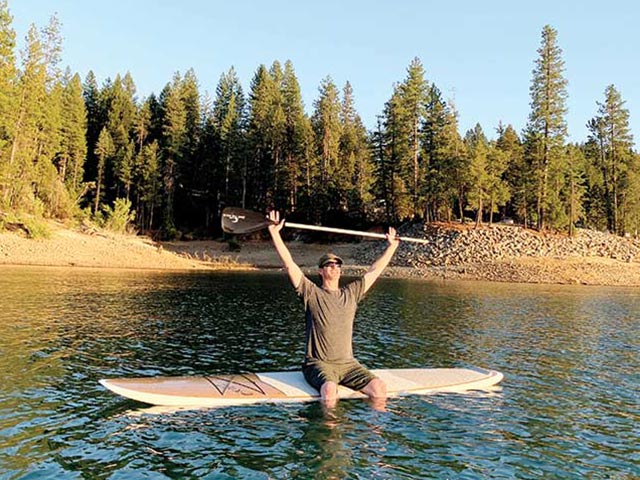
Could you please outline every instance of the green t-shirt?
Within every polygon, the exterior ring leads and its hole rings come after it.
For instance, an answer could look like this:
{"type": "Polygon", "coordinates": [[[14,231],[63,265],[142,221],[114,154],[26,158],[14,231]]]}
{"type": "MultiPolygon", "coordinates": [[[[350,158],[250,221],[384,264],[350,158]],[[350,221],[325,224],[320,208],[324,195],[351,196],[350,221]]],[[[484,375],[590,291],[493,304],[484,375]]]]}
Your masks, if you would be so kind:
{"type": "Polygon", "coordinates": [[[304,302],[306,323],[305,328],[306,339],[305,362],[321,361],[328,363],[346,363],[354,360],[352,344],[353,327],[357,305],[364,295],[364,278],[360,278],[335,291],[328,291],[318,286],[304,275],[296,291],[304,302]]]}

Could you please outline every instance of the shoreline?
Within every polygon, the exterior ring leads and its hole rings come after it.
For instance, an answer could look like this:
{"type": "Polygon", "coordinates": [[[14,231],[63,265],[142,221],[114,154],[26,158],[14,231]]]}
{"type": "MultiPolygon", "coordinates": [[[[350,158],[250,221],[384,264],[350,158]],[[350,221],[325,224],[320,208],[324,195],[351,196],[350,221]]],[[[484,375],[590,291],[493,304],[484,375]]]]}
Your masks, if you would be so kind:
{"type": "MultiPolygon", "coordinates": [[[[283,269],[270,240],[251,240],[242,242],[240,251],[230,251],[227,243],[222,241],[190,241],[156,242],[147,237],[107,232],[83,232],[52,222],[50,239],[28,239],[24,234],[16,232],[0,232],[0,267],[48,267],[158,271],[242,271],[283,269]]],[[[432,280],[479,281],[518,283],[640,287],[640,262],[619,260],[595,256],[577,256],[562,258],[527,256],[454,265],[413,267],[402,262],[401,258],[394,258],[383,274],[384,277],[432,280]]],[[[307,274],[316,274],[316,260],[329,250],[345,259],[345,275],[363,274],[368,268],[370,254],[380,242],[364,241],[360,243],[309,244],[292,240],[287,244],[294,259],[307,274]]]]}

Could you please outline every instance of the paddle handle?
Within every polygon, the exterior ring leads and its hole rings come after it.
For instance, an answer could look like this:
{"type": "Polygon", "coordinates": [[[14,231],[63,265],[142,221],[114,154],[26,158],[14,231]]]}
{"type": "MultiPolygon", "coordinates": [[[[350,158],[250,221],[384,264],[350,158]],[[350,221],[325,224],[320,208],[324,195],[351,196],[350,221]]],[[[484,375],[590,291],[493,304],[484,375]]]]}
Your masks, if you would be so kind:
{"type": "MultiPolygon", "coordinates": [[[[358,231],[338,228],[292,223],[285,221],[285,227],[326,232],[374,238],[382,239],[386,239],[386,235],[377,233],[358,231]]],[[[409,237],[396,236],[401,241],[428,244],[428,240],[409,237]]]]}

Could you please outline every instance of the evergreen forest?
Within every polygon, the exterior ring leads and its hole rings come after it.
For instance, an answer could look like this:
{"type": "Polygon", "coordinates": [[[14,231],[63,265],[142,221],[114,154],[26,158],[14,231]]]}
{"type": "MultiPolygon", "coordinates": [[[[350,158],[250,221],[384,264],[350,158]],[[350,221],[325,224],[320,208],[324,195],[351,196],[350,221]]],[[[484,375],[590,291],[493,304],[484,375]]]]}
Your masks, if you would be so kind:
{"type": "Polygon", "coordinates": [[[518,132],[509,124],[481,126],[460,133],[457,108],[430,79],[420,59],[413,59],[399,78],[377,118],[374,130],[367,130],[354,105],[355,92],[350,84],[336,85],[329,75],[323,79],[307,112],[293,65],[290,61],[258,65],[249,85],[242,86],[233,67],[222,73],[210,95],[192,70],[174,73],[162,90],[140,99],[130,73],[118,74],[100,83],[91,71],[85,77],[62,67],[61,21],[54,15],[46,26],[32,26],[19,53],[7,0],[0,0],[0,213],[17,212],[42,218],[79,219],[101,222],[116,210],[125,211],[138,231],[151,233],[158,238],[220,237],[220,213],[225,206],[237,206],[263,212],[275,207],[292,220],[352,228],[381,223],[460,221],[490,223],[508,219],[531,228],[573,233],[576,227],[636,235],[640,224],[640,157],[634,148],[625,101],[613,82],[602,86],[602,97],[593,99],[593,117],[587,121],[589,136],[578,143],[569,143],[566,118],[569,89],[557,31],[549,25],[542,27],[538,52],[522,52],[531,56],[530,109],[525,128],[518,132]]]}

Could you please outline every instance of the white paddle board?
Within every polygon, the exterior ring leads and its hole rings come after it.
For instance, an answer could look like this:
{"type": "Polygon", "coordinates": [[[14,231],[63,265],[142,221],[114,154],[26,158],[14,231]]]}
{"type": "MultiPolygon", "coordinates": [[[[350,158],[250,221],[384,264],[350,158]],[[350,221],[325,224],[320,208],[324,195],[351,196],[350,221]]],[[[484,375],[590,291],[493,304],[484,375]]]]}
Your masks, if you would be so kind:
{"type": "MultiPolygon", "coordinates": [[[[301,371],[281,372],[252,373],[229,375],[129,378],[104,379],[99,382],[108,389],[121,396],[149,404],[161,406],[180,406],[213,407],[264,403],[305,402],[319,400],[319,393],[306,382],[301,371]]],[[[485,390],[501,381],[504,375],[500,372],[474,368],[437,368],[433,369],[393,369],[371,370],[373,374],[385,381],[389,397],[413,394],[421,395],[442,392],[462,392],[470,390],[485,390]]],[[[340,399],[365,398],[365,394],[340,386],[338,393],[340,399]]]]}

